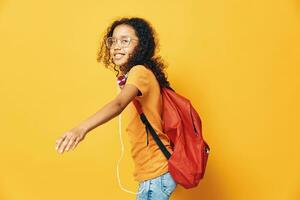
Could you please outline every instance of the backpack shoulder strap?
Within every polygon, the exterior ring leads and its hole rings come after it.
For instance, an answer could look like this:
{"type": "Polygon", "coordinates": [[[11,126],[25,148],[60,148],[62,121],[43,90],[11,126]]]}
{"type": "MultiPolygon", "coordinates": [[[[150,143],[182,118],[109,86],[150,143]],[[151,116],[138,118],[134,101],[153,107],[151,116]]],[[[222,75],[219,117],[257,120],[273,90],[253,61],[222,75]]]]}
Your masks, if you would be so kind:
{"type": "Polygon", "coordinates": [[[146,131],[148,128],[152,136],[156,143],[159,147],[162,152],[167,159],[167,160],[171,157],[171,153],[170,153],[162,142],[157,134],[146,117],[142,110],[142,108],[140,102],[135,99],[134,98],[133,102],[139,114],[142,121],[145,125],[146,127],[146,131]]]}

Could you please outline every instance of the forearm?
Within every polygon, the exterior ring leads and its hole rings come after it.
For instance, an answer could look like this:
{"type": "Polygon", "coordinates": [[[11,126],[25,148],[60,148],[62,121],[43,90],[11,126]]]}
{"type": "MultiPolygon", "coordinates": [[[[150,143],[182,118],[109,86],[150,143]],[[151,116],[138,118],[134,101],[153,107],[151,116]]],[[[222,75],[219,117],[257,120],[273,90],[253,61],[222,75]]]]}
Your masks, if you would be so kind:
{"type": "Polygon", "coordinates": [[[121,105],[119,104],[114,100],[112,100],[101,108],[101,109],[91,116],[77,126],[86,130],[86,133],[112,119],[117,116],[121,113],[123,109],[121,105]]]}

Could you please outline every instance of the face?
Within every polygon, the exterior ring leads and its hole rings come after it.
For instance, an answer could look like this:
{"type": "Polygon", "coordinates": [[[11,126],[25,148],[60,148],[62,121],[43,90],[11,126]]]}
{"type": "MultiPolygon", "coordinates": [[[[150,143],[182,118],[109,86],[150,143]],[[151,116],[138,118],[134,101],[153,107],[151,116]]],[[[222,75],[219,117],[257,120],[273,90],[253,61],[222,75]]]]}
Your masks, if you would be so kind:
{"type": "Polygon", "coordinates": [[[128,60],[130,55],[132,55],[134,48],[137,46],[138,42],[138,38],[135,33],[134,29],[130,26],[128,25],[122,24],[115,27],[112,37],[113,38],[117,39],[114,45],[111,46],[110,50],[110,54],[113,59],[113,63],[118,66],[121,66],[127,63],[128,60]],[[130,39],[129,38],[130,41],[128,46],[128,36],[130,39]]]}

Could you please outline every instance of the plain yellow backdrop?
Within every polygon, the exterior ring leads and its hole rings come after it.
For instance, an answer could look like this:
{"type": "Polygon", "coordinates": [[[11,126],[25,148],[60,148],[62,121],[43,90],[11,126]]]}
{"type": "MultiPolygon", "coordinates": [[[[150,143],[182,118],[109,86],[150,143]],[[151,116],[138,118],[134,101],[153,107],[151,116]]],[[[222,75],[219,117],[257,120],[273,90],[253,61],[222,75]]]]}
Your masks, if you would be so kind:
{"type": "MultiPolygon", "coordinates": [[[[118,130],[118,117],[90,132],[75,150],[60,154],[54,150],[55,140],[65,131],[72,128],[116,96],[117,92],[115,74],[95,61],[102,34],[114,19],[124,16],[130,17],[137,16],[149,20],[157,32],[160,42],[160,55],[166,60],[168,78],[175,90],[190,99],[200,114],[203,125],[203,134],[211,148],[205,176],[197,188],[186,190],[179,186],[174,193],[172,200],[299,200],[300,196],[299,87],[300,43],[300,0],[273,1],[267,0],[238,1],[234,0],[198,1],[194,0],[152,1],[101,1],[97,0],[77,1],[0,0],[0,54],[1,130],[0,151],[1,155],[0,174],[0,200],[64,200],[135,199],[134,195],[125,193],[119,188],[116,173],[116,165],[121,152],[118,130]]],[[[128,139],[124,134],[125,156],[121,162],[120,171],[121,181],[125,188],[135,192],[137,184],[133,179],[128,139]]]]}

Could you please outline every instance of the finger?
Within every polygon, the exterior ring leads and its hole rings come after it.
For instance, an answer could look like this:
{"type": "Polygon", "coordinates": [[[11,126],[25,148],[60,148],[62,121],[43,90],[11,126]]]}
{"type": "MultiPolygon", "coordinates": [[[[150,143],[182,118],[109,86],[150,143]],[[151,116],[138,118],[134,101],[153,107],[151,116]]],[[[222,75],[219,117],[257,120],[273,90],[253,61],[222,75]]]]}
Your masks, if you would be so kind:
{"type": "Polygon", "coordinates": [[[70,139],[67,145],[66,144],[66,149],[64,150],[68,151],[73,144],[75,139],[76,138],[70,138],[70,139]]]}
{"type": "Polygon", "coordinates": [[[78,137],[76,139],[75,137],[72,143],[69,148],[71,150],[73,150],[78,137]]]}
{"type": "Polygon", "coordinates": [[[79,138],[78,136],[73,144],[72,148],[71,146],[72,150],[75,149],[75,148],[80,141],[80,136],[79,138]]]}
{"type": "Polygon", "coordinates": [[[59,150],[60,153],[64,153],[62,152],[64,151],[66,146],[69,142],[69,138],[66,137],[64,141],[62,142],[60,147],[59,150]]]}
{"type": "Polygon", "coordinates": [[[56,141],[56,150],[58,150],[61,146],[64,140],[65,140],[65,136],[63,136],[57,140],[56,141]]]}

